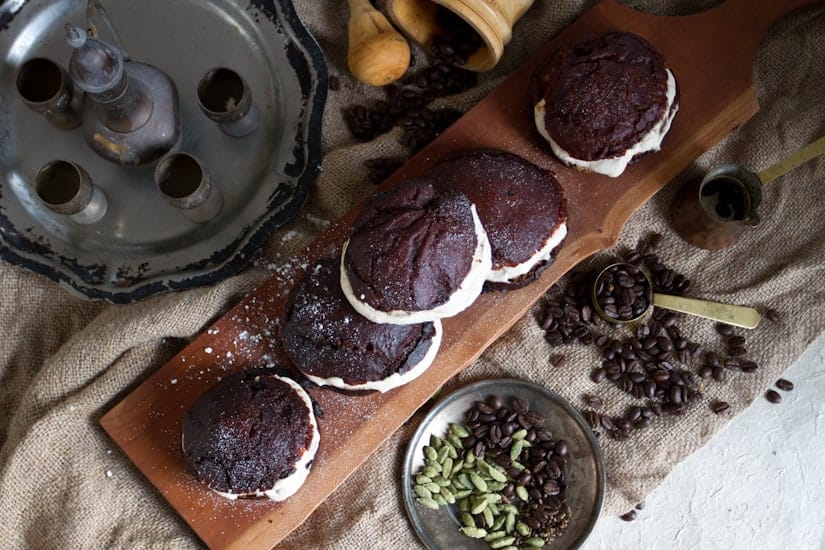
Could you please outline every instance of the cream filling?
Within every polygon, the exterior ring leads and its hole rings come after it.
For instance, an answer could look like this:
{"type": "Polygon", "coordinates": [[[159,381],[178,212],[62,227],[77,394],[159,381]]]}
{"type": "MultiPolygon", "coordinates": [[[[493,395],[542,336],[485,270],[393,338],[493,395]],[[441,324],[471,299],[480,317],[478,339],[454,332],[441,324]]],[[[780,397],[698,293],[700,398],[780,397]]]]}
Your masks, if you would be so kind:
{"type": "Polygon", "coordinates": [[[414,324],[432,321],[436,319],[453,316],[470,306],[481,293],[486,278],[492,266],[490,242],[478,216],[475,205],[471,205],[471,209],[477,242],[469,271],[457,290],[452,294],[446,302],[430,310],[412,311],[398,310],[384,311],[378,310],[363,301],[365,296],[356,297],[348,278],[344,263],[344,259],[349,241],[345,243],[342,251],[340,280],[343,293],[355,310],[363,316],[376,323],[395,324],[414,324]]]}
{"type": "Polygon", "coordinates": [[[676,95],[676,83],[674,74],[667,68],[667,90],[666,95],[667,103],[664,115],[639,141],[620,156],[590,161],[574,158],[552,139],[545,127],[545,100],[543,99],[534,106],[534,116],[537,129],[542,136],[547,140],[554,154],[567,165],[579,167],[589,171],[606,175],[610,177],[617,177],[622,174],[631,160],[638,154],[653,151],[658,151],[665,136],[668,132],[675,116],[678,111],[678,106],[672,109],[676,95]]]}
{"type": "Polygon", "coordinates": [[[310,469],[310,463],[314,458],[320,444],[320,434],[313,410],[312,400],[304,389],[296,382],[288,378],[272,375],[288,384],[293,388],[308,407],[310,423],[312,430],[312,439],[309,446],[303,453],[295,465],[295,471],[286,477],[276,481],[271,489],[239,494],[222,492],[213,489],[213,491],[226,498],[234,500],[240,497],[260,497],[265,496],[274,501],[283,501],[295,493],[303,484],[308,476],[310,469]]]}
{"type": "Polygon", "coordinates": [[[553,250],[563,241],[567,234],[567,230],[566,223],[562,222],[559,226],[555,228],[540,250],[539,250],[526,261],[514,266],[503,266],[497,269],[492,269],[488,275],[486,280],[494,282],[507,283],[529,272],[538,263],[545,260],[550,260],[553,250]]]}
{"type": "Polygon", "coordinates": [[[430,342],[430,346],[421,361],[403,374],[394,373],[382,380],[370,381],[360,384],[348,384],[339,377],[320,378],[301,371],[305,376],[313,382],[319,385],[328,385],[347,390],[376,390],[383,393],[412,381],[426,371],[432,363],[436,356],[442,340],[442,326],[440,320],[435,319],[433,323],[435,331],[430,342]]]}

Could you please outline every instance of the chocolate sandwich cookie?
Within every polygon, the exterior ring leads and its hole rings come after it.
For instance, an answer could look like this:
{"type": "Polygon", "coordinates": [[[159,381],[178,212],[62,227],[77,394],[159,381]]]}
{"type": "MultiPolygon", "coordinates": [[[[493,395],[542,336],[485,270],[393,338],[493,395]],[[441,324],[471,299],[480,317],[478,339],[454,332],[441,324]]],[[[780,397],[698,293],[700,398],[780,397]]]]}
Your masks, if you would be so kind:
{"type": "Polygon", "coordinates": [[[342,292],[340,285],[340,263],[338,258],[327,258],[306,272],[293,289],[288,300],[282,334],[285,351],[295,366],[309,379],[318,385],[328,385],[347,390],[377,390],[383,392],[402,385],[419,376],[429,367],[436,355],[441,341],[441,321],[404,325],[380,324],[370,321],[355,311],[342,292]]]}
{"type": "Polygon", "coordinates": [[[193,473],[212,490],[230,499],[241,497],[266,497],[278,501],[284,500],[296,492],[306,479],[319,444],[320,435],[309,395],[294,381],[285,377],[258,371],[243,371],[224,378],[202,395],[184,417],[182,443],[184,456],[193,473]]]}
{"type": "Polygon", "coordinates": [[[353,224],[348,242],[344,246],[341,265],[341,287],[347,299],[359,313],[376,323],[416,324],[454,315],[469,306],[480,293],[491,264],[489,242],[474,207],[463,193],[457,190],[436,191],[430,180],[424,177],[404,182],[391,191],[376,193],[367,203],[353,224]]]}
{"type": "Polygon", "coordinates": [[[438,164],[431,170],[430,176],[439,188],[462,190],[477,208],[479,217],[491,244],[492,268],[487,276],[486,289],[518,288],[534,281],[541,272],[552,263],[552,255],[567,235],[567,203],[562,190],[552,173],[537,166],[516,155],[502,151],[479,151],[454,157],[438,164]]]}
{"type": "Polygon", "coordinates": [[[548,142],[555,155],[568,165],[614,177],[620,175],[632,159],[646,152],[658,150],[678,108],[675,78],[662,57],[645,39],[629,33],[611,32],[572,44],[557,51],[533,76],[531,83],[531,96],[537,130],[548,142]]]}

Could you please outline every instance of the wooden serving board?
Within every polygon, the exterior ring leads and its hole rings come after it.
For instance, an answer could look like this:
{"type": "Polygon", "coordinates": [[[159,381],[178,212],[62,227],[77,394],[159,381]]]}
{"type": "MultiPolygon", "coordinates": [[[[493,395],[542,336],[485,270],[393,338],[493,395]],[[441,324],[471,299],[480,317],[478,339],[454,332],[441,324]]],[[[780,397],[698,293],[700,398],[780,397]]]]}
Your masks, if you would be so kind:
{"type": "Polygon", "coordinates": [[[226,500],[210,492],[186,472],[180,449],[181,422],[187,408],[222,375],[279,355],[277,325],[288,290],[299,270],[340,249],[358,205],[331,227],[281,273],[273,275],[101,418],[101,425],[193,529],[212,549],[269,549],[293,530],[406,420],[451,377],[466,367],[528,310],[557,279],[583,259],[614,244],[630,215],[698,156],[750,118],[758,109],[752,82],[752,65],[763,34],[776,19],[795,9],[823,2],[811,0],[731,0],[703,13],[680,17],[649,16],[606,0],[584,13],[521,68],[388,180],[383,187],[425,172],[433,163],[453,152],[492,147],[513,152],[556,173],[569,201],[569,235],[555,263],[535,283],[516,291],[483,294],[470,309],[444,322],[444,343],[433,365],[421,378],[388,393],[348,396],[324,388],[309,391],[325,413],[319,421],[322,440],[311,474],[301,491],[283,503],[226,500]],[[556,162],[535,131],[527,92],[530,75],[552,50],[586,35],[611,30],[631,31],[645,37],[666,57],[677,78],[681,106],[661,151],[642,158],[617,179],[577,172],[556,162]]]}

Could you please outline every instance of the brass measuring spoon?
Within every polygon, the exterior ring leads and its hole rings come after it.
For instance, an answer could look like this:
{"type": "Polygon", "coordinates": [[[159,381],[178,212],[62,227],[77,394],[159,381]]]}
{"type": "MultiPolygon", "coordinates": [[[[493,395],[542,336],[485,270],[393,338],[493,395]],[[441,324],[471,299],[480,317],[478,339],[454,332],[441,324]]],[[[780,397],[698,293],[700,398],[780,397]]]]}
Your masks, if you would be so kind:
{"type": "Polygon", "coordinates": [[[805,162],[825,153],[825,135],[779,162],[757,173],[752,172],[739,164],[726,164],[715,167],[702,178],[689,182],[678,194],[673,204],[672,215],[674,229],[688,242],[700,248],[711,250],[720,250],[733,245],[744,231],[760,223],[758,208],[762,200],[762,187],[787,173],[805,162]]]}
{"type": "Polygon", "coordinates": [[[654,306],[705,318],[748,329],[756,328],[762,318],[757,310],[753,308],[653,292],[652,281],[646,272],[638,266],[626,263],[613,263],[602,270],[596,278],[592,286],[591,299],[596,313],[606,321],[617,324],[627,324],[637,321],[646,315],[654,306]]]}

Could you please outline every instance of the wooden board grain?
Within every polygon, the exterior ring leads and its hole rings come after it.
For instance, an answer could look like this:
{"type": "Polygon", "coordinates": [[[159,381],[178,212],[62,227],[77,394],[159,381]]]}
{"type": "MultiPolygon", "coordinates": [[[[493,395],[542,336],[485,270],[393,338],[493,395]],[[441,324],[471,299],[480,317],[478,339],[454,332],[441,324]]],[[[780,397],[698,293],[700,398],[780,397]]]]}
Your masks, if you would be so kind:
{"type": "Polygon", "coordinates": [[[424,171],[447,154],[480,148],[508,150],[556,173],[569,201],[569,235],[555,263],[533,284],[513,292],[483,294],[470,309],[444,322],[444,342],[433,366],[420,378],[387,394],[348,396],[321,388],[309,391],[325,413],[319,421],[322,440],[311,474],[301,491],[282,504],[268,501],[228,501],[208,491],[185,471],[180,450],[180,432],[183,415],[197,397],[223,375],[250,365],[279,360],[277,335],[284,299],[295,277],[308,265],[339,251],[357,206],[320,236],[307,250],[284,266],[102,417],[100,424],[208,546],[223,549],[271,548],[296,527],[445,382],[468,365],[528,310],[555,281],[584,258],[615,243],[621,229],[633,212],[703,152],[748,120],[758,109],[752,83],[752,65],[763,34],[775,20],[790,11],[822,1],[731,0],[709,11],[685,17],[648,16],[607,0],[590,9],[545,46],[532,59],[384,183],[385,188],[424,171]],[[667,59],[678,81],[681,108],[661,151],[635,162],[619,179],[577,172],[558,163],[543,145],[532,123],[532,110],[527,97],[529,76],[551,51],[584,35],[611,30],[627,30],[647,38],[667,59]]]}

